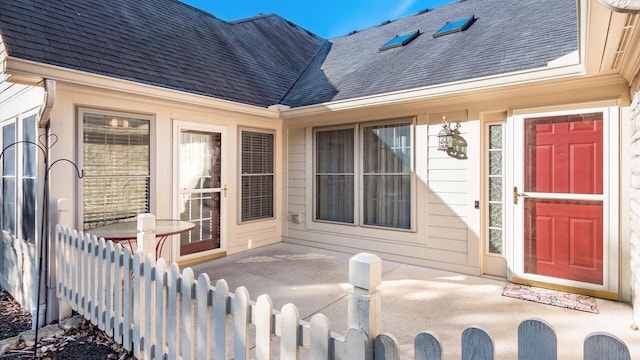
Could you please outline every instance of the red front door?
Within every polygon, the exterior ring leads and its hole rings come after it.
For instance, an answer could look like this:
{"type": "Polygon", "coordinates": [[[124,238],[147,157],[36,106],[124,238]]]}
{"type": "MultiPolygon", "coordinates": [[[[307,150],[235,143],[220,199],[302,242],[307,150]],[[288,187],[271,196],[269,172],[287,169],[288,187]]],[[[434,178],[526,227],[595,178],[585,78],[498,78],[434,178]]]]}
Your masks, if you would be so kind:
{"type": "Polygon", "coordinates": [[[603,202],[589,195],[603,195],[603,113],[586,114],[525,119],[524,193],[528,195],[524,202],[524,271],[528,273],[596,284],[603,284],[603,202]]]}

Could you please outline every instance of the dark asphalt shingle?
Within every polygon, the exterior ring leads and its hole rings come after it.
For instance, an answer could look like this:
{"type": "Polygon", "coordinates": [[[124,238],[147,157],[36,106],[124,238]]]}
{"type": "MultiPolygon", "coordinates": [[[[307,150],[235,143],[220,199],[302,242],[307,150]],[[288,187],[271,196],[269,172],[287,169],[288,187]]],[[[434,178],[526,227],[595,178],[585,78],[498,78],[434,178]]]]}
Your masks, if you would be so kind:
{"type": "Polygon", "coordinates": [[[326,40],[319,38],[275,15],[260,16],[236,23],[229,23],[175,0],[68,0],[60,1],[38,0],[5,0],[0,3],[0,33],[10,56],[123,79],[260,106],[267,106],[278,103],[296,81],[326,40]]]}
{"type": "Polygon", "coordinates": [[[446,83],[543,67],[549,62],[578,49],[576,7],[576,0],[546,0],[524,1],[490,0],[468,0],[444,5],[422,14],[411,15],[382,26],[375,26],[354,34],[331,39],[331,50],[323,60],[314,60],[314,71],[307,71],[283,102],[293,107],[322,103],[446,83]],[[448,21],[453,21],[474,15],[478,20],[466,31],[433,38],[432,34],[448,21]],[[390,49],[380,52],[379,47],[394,37],[418,29],[422,34],[404,47],[390,49]]]}
{"type": "Polygon", "coordinates": [[[578,49],[576,0],[467,0],[444,5],[422,14],[413,15],[328,41],[318,37],[276,15],[263,15],[235,22],[227,22],[175,0],[62,0],[2,0],[0,4],[0,33],[10,56],[113,77],[264,107],[279,103],[295,107],[378,94],[544,67],[551,61],[578,49]],[[468,30],[435,38],[431,37],[444,23],[472,15],[478,19],[468,30]],[[379,52],[379,47],[394,37],[418,29],[421,34],[408,45],[379,52]]]}

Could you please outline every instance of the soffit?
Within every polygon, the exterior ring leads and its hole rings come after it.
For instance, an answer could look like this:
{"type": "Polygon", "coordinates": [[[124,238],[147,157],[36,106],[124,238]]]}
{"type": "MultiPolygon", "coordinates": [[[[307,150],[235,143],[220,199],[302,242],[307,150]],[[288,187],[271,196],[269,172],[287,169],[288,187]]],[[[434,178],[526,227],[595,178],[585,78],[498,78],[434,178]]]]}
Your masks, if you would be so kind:
{"type": "Polygon", "coordinates": [[[616,12],[612,11],[600,4],[598,0],[591,0],[589,4],[587,39],[587,72],[593,74],[620,73],[629,83],[637,73],[640,65],[640,54],[639,50],[640,38],[640,14],[616,12]]]}

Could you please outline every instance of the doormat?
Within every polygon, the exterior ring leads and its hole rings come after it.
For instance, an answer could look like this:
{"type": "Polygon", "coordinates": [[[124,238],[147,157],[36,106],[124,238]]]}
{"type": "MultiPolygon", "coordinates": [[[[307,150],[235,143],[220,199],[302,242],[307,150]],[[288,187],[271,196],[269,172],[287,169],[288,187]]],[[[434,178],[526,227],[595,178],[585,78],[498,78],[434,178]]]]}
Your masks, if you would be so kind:
{"type": "Polygon", "coordinates": [[[595,298],[590,296],[575,294],[559,291],[528,286],[510,283],[507,283],[502,294],[504,296],[545,304],[576,310],[599,314],[595,298]]]}

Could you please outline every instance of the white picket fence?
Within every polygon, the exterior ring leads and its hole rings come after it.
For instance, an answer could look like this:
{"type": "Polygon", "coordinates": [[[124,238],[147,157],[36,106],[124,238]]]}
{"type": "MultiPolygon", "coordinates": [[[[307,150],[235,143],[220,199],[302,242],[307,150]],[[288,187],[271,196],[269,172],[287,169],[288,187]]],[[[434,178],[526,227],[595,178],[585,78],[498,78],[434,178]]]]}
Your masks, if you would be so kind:
{"type": "MultiPolygon", "coordinates": [[[[277,355],[281,359],[346,359],[350,360],[379,359],[400,359],[398,342],[392,334],[380,334],[373,340],[369,339],[368,329],[353,327],[348,330],[345,336],[332,332],[327,318],[320,314],[313,316],[309,322],[301,320],[297,308],[291,304],[284,305],[280,311],[274,310],[271,299],[266,295],[260,295],[254,303],[245,287],[240,287],[230,294],[227,282],[219,279],[213,287],[207,275],[202,273],[196,280],[191,269],[186,267],[181,274],[175,262],[167,268],[163,258],[156,262],[152,256],[143,254],[102,239],[58,225],[56,229],[57,289],[58,298],[65,302],[140,359],[271,359],[277,355]]],[[[540,319],[529,319],[520,324],[518,336],[518,360],[557,360],[557,347],[556,337],[550,326],[540,319]]],[[[613,336],[596,332],[584,340],[584,360],[607,359],[630,360],[629,352],[625,344],[613,336]]],[[[490,336],[481,328],[469,327],[462,333],[462,359],[494,360],[494,344],[490,336]]],[[[416,335],[414,347],[414,359],[442,359],[441,345],[436,336],[428,331],[416,335]]],[[[362,281],[350,281],[362,290],[362,281]]],[[[361,292],[353,296],[359,299],[368,297],[361,292]]],[[[358,314],[349,314],[350,319],[358,314]]]]}

